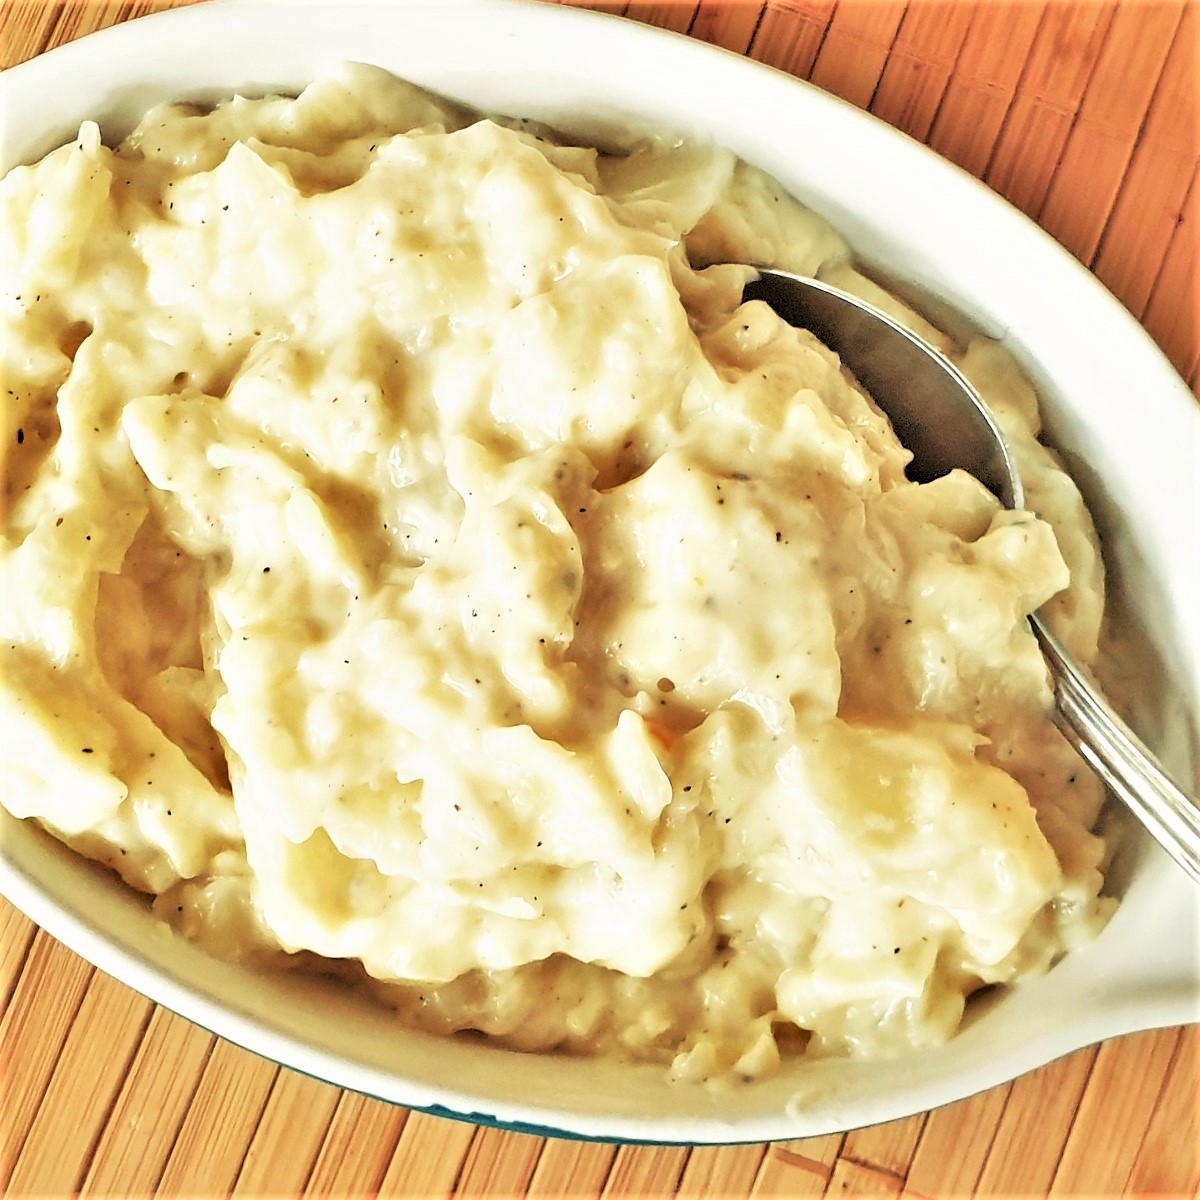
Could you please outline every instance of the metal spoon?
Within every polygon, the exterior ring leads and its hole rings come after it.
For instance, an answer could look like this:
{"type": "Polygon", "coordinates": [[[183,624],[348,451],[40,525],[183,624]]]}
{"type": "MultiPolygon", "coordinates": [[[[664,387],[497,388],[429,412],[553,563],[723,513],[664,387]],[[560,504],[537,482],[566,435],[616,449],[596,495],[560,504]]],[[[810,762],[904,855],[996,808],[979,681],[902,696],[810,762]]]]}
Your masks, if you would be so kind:
{"type": "MultiPolygon", "coordinates": [[[[920,483],[932,480],[957,467],[966,468],[1010,508],[1023,507],[1024,496],[1019,475],[1003,435],[981,398],[951,362],[919,337],[867,303],[819,281],[775,270],[761,270],[759,279],[745,286],[744,300],[765,300],[787,323],[809,330],[841,359],[887,415],[902,443],[914,454],[907,475],[920,483]]],[[[1200,805],[1174,783],[1035,613],[1028,618],[1048,664],[1056,698],[1055,721],[1061,731],[1178,864],[1200,883],[1200,805]]]]}

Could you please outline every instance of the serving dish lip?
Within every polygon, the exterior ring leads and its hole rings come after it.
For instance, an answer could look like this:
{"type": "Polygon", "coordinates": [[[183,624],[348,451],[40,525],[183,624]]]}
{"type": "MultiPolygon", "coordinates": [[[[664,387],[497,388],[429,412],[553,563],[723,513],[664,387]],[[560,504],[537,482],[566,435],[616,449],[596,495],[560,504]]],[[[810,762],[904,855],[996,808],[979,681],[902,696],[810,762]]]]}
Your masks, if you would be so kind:
{"type": "MultiPolygon", "coordinates": [[[[727,1144],[762,1141],[808,1135],[807,1127],[798,1133],[794,1120],[771,1133],[759,1128],[738,1138],[713,1137],[722,1131],[711,1127],[708,1137],[643,1137],[634,1129],[591,1132],[561,1128],[549,1120],[544,1124],[535,1118],[545,1114],[539,1109],[529,1110],[530,1120],[494,1116],[471,1109],[470,1097],[456,1089],[447,1089],[444,1099],[455,1103],[417,1103],[364,1085],[364,1081],[350,1082],[335,1078],[328,1070],[315,1074],[293,1056],[279,1057],[261,1047],[265,1037],[273,1048],[286,1044],[289,1037],[259,1018],[248,1018],[220,1008],[207,1012],[216,1003],[201,995],[199,1007],[206,1013],[201,1017],[187,1010],[198,1006],[176,1000],[179,985],[155,965],[124,946],[103,938],[101,953],[97,955],[95,932],[73,917],[54,896],[8,861],[7,847],[0,847],[4,852],[0,865],[0,889],[52,934],[103,969],[123,979],[138,978],[138,990],[200,1025],[258,1054],[298,1070],[387,1101],[476,1122],[489,1121],[502,1128],[521,1128],[560,1137],[666,1144],[727,1144]]],[[[515,12],[533,10],[559,21],[584,24],[622,22],[630,36],[688,48],[687,53],[726,62],[725,70],[733,69],[775,76],[789,87],[799,87],[841,109],[844,116],[888,130],[890,137],[904,139],[910,151],[920,151],[926,162],[950,171],[1000,204],[1023,223],[1027,232],[1037,232],[1058,258],[1060,267],[1068,266],[1078,272],[1077,283],[1085,281],[1090,295],[1099,287],[1113,304],[1120,303],[1079,263],[1052,238],[978,180],[911,137],[802,80],[728,50],[707,45],[681,34],[647,27],[610,15],[536,0],[453,0],[441,5],[426,0],[411,0],[395,6],[398,10],[447,8],[462,11],[477,8],[515,12]]],[[[165,31],[169,22],[184,30],[191,22],[206,24],[215,12],[228,20],[241,19],[241,12],[258,9],[280,10],[294,7],[285,0],[210,0],[203,4],[148,15],[87,36],[54,49],[0,74],[0,100],[6,98],[8,89],[29,86],[37,77],[76,59],[82,64],[109,44],[136,36],[148,36],[151,23],[165,31]]],[[[949,1090],[931,1102],[926,1096],[919,1109],[910,1105],[871,1113],[865,1123],[873,1124],[954,1100],[1005,1081],[1037,1065],[1052,1060],[1057,1054],[1012,1068],[998,1062],[992,1074],[975,1076],[958,1091],[949,1090]]],[[[1111,1034],[1133,1031],[1123,1020],[1114,1028],[1092,1032],[1081,1041],[1062,1039],[1062,1055],[1111,1034]]],[[[1161,352],[1126,309],[1131,337],[1137,329],[1147,346],[1162,359],[1161,352]]],[[[579,1119],[578,1124],[604,1123],[610,1127],[627,1124],[624,1120],[590,1116],[579,1119]]],[[[1185,1014],[1185,1005],[1178,1005],[1179,1020],[1195,1019],[1194,1010],[1185,1014]]],[[[1168,1018],[1138,1028],[1175,1022],[1171,1012],[1159,1012],[1168,1018]]],[[[312,1063],[312,1049],[301,1045],[297,1047],[312,1063]]],[[[1190,402],[1191,395],[1176,374],[1180,388],[1190,402]]],[[[300,7],[335,8],[330,3],[300,7]]],[[[815,1129],[811,1132],[832,1132],[834,1127],[815,1129]]],[[[1200,413],[1191,414],[1200,430],[1200,413]]],[[[321,1063],[329,1056],[317,1054],[321,1063]]],[[[6,149],[9,137],[2,136],[6,149]]]]}

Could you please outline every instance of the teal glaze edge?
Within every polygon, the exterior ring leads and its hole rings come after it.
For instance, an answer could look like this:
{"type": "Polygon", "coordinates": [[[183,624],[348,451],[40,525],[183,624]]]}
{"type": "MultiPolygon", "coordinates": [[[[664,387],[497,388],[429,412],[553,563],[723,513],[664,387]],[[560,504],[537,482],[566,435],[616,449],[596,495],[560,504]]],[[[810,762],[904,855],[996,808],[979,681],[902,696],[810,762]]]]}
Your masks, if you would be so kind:
{"type": "Polygon", "coordinates": [[[640,1138],[577,1133],[568,1130],[521,1121],[508,1121],[482,1112],[461,1112],[439,1104],[425,1106],[409,1104],[328,1080],[245,1047],[241,1047],[277,1065],[316,1081],[364,1096],[390,1106],[471,1125],[545,1138],[584,1143],[621,1145],[694,1147],[699,1145],[730,1146],[763,1144],[763,1139],[754,1139],[714,1143],[699,1143],[683,1140],[640,1138]]]}
{"type": "Polygon", "coordinates": [[[674,1143],[580,1134],[547,1126],[543,1126],[519,1121],[505,1121],[490,1115],[476,1112],[462,1113],[437,1104],[426,1107],[414,1107],[411,1111],[483,1127],[553,1139],[588,1143],[640,1145],[689,1145],[692,1143],[674,1143]]]}
{"type": "MultiPolygon", "coordinates": [[[[461,1113],[440,1105],[424,1107],[400,1105],[421,1113],[493,1129],[561,1140],[586,1143],[619,1145],[696,1147],[700,1145],[729,1146],[763,1144],[761,1139],[715,1143],[707,1143],[583,1134],[519,1121],[507,1121],[482,1113],[461,1113]]],[[[373,1097],[387,1103],[395,1103],[379,1097],[373,1097]]]]}

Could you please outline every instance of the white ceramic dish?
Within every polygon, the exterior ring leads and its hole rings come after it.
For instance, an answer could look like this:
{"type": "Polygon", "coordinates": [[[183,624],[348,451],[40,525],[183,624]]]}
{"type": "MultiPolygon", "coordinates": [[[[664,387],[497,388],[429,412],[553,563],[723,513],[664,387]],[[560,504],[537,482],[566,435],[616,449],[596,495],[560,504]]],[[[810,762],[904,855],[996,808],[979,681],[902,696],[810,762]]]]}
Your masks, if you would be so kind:
{"type": "MultiPolygon", "coordinates": [[[[0,77],[4,168],[33,159],[72,137],[81,118],[98,117],[109,141],[124,134],[150,104],[169,98],[216,99],[236,91],[298,90],[328,59],[364,60],[481,108],[535,117],[583,138],[646,122],[712,137],[770,172],[844,230],[863,258],[906,285],[940,296],[1015,350],[1042,386],[1051,436],[1072,462],[1105,531],[1107,557],[1132,622],[1150,631],[1143,650],[1154,684],[1132,698],[1157,716],[1140,730],[1182,777],[1195,778],[1195,719],[1200,693],[1200,580],[1196,463],[1200,448],[1200,408],[1133,318],[1055,243],[969,176],[859,111],[767,68],[686,39],[582,11],[499,0],[373,5],[281,5],[240,0],[148,17],[51,52],[0,77]]],[[[413,1107],[589,1137],[680,1142],[754,1141],[816,1134],[883,1121],[961,1098],[1109,1035],[1200,1019],[1200,894],[1145,838],[1131,840],[1115,871],[1124,902],[1100,939],[1039,978],[977,1007],[960,1036],[943,1048],[886,1063],[804,1063],[761,1086],[721,1092],[670,1087],[654,1069],[532,1056],[405,1032],[371,1006],[313,981],[267,977],[211,960],[154,921],[136,896],[29,827],[4,819],[0,890],[52,934],[129,985],[234,1042],[314,1076],[413,1107]]]]}

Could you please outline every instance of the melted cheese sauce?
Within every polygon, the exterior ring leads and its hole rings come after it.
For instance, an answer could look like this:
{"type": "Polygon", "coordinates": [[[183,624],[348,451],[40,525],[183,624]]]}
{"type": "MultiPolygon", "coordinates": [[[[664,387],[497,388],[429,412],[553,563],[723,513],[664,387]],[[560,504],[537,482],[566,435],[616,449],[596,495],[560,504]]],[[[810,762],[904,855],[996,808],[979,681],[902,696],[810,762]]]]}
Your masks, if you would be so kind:
{"type": "Polygon", "coordinates": [[[472,1028],[527,1049],[606,1053],[665,1062],[680,1079],[762,1075],[786,1052],[884,1054],[950,1037],[972,990],[1044,967],[1103,923],[1099,787],[1050,724],[1047,675],[1023,616],[1048,602],[1059,633],[1081,658],[1095,655],[1104,584],[1094,534],[1075,487],[1038,441],[1035,395],[1000,348],[981,341],[956,354],[1015,442],[1033,512],[1009,512],[961,472],[919,487],[886,420],[820,343],[739,296],[749,271],[706,263],[754,260],[819,275],[881,303],[950,350],[947,340],[854,271],[841,238],[762,175],[714,147],[649,141],[615,157],[454,110],[377,71],[344,67],[293,98],[157,109],[114,151],[85,123],[76,142],[7,177],[0,192],[6,507],[0,717],[6,727],[3,802],[150,894],[166,919],[224,956],[346,960],[411,1022],[446,1032],[472,1028]]]}

